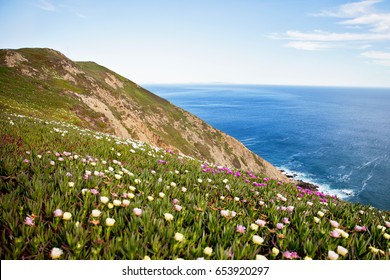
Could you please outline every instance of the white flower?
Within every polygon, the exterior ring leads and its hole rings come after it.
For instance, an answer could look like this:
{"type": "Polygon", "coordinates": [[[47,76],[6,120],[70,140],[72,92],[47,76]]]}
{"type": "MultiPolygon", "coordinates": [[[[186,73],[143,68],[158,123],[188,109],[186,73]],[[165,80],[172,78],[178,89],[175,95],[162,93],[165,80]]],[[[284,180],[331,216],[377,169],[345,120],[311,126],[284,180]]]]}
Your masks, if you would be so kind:
{"type": "Polygon", "coordinates": [[[134,183],[138,185],[139,183],[140,185],[141,181],[140,179],[136,179],[135,178],[134,183]]]}
{"type": "Polygon", "coordinates": [[[254,235],[252,238],[253,243],[254,243],[258,245],[262,244],[264,241],[265,240],[261,237],[257,235],[254,235]]]}
{"type": "Polygon", "coordinates": [[[253,223],[250,225],[250,228],[255,231],[257,231],[259,227],[257,224],[253,223]]]}
{"type": "Polygon", "coordinates": [[[116,206],[120,206],[121,205],[121,201],[116,199],[114,200],[113,201],[113,205],[116,206]]]}
{"type": "Polygon", "coordinates": [[[224,179],[223,182],[224,183],[226,184],[228,181],[228,179],[224,179]]]}
{"type": "Polygon", "coordinates": [[[323,217],[324,216],[324,212],[320,211],[318,211],[317,214],[319,217],[323,217]]]}
{"type": "Polygon", "coordinates": [[[238,197],[234,197],[234,201],[238,202],[239,200],[240,202],[240,198],[238,197]]]}
{"type": "Polygon", "coordinates": [[[72,216],[72,214],[68,212],[64,212],[63,214],[63,218],[62,216],[63,220],[70,220],[72,216]]]}
{"type": "Polygon", "coordinates": [[[92,216],[96,218],[100,216],[101,215],[101,211],[97,209],[93,209],[95,210],[92,210],[92,216]]]}
{"type": "Polygon", "coordinates": [[[213,251],[214,250],[210,247],[206,247],[204,250],[204,254],[210,256],[211,256],[211,255],[213,251]]]}
{"type": "Polygon", "coordinates": [[[159,195],[160,198],[164,198],[165,196],[166,195],[162,192],[160,192],[159,195]]]}
{"type": "Polygon", "coordinates": [[[106,226],[109,226],[110,227],[114,225],[115,223],[115,219],[111,218],[107,218],[106,221],[106,226]]]}
{"type": "Polygon", "coordinates": [[[265,226],[266,225],[266,221],[259,219],[255,221],[256,224],[260,226],[265,226]]]}
{"type": "Polygon", "coordinates": [[[56,259],[61,258],[59,257],[63,254],[63,250],[59,248],[53,247],[55,248],[52,248],[50,255],[50,256],[52,259],[56,259]]]}
{"type": "Polygon", "coordinates": [[[390,228],[390,222],[386,221],[385,220],[385,224],[387,228],[390,228]]]}
{"type": "Polygon", "coordinates": [[[174,218],[172,214],[168,213],[164,213],[164,216],[165,220],[170,221],[172,221],[174,218]]]}
{"type": "Polygon", "coordinates": [[[272,252],[273,255],[276,256],[278,255],[280,251],[278,251],[280,250],[275,247],[273,247],[272,252]]]}
{"type": "Polygon", "coordinates": [[[176,183],[172,182],[170,184],[171,187],[176,187],[176,183]]]}
{"type": "Polygon", "coordinates": [[[130,201],[126,199],[125,199],[122,201],[122,205],[125,206],[125,207],[130,205],[130,201]]]}
{"type": "Polygon", "coordinates": [[[108,203],[109,199],[108,197],[102,196],[100,197],[100,201],[104,204],[108,203]]]}
{"type": "Polygon", "coordinates": [[[127,197],[131,199],[135,197],[136,196],[132,193],[128,193],[127,196],[127,197]]]}
{"type": "Polygon", "coordinates": [[[198,183],[202,183],[203,181],[203,180],[199,178],[197,179],[198,183]]]}
{"type": "Polygon", "coordinates": [[[115,179],[119,180],[123,177],[121,175],[117,174],[114,175],[115,179]]]}
{"type": "Polygon", "coordinates": [[[337,253],[340,255],[345,256],[348,252],[349,251],[345,248],[341,246],[338,246],[337,249],[337,253]]]}
{"type": "Polygon", "coordinates": [[[134,192],[136,189],[134,186],[131,186],[129,187],[130,191],[134,192]]]}
{"type": "Polygon", "coordinates": [[[186,192],[187,190],[187,188],[183,187],[182,188],[182,192],[186,192]]]}
{"type": "Polygon", "coordinates": [[[153,196],[149,196],[146,198],[150,201],[153,201],[154,200],[153,196]]]}
{"type": "Polygon", "coordinates": [[[70,187],[74,187],[75,183],[73,182],[68,182],[68,186],[70,187]]]}
{"type": "Polygon", "coordinates": [[[390,240],[390,235],[388,233],[384,233],[383,237],[388,240],[390,240]]]}
{"type": "Polygon", "coordinates": [[[225,196],[220,196],[220,199],[223,200],[225,199],[225,196]]]}
{"type": "Polygon", "coordinates": [[[328,259],[331,260],[337,260],[339,256],[336,252],[330,250],[329,252],[328,250],[328,259]]]}
{"type": "Polygon", "coordinates": [[[312,206],[313,204],[313,203],[309,201],[308,200],[307,205],[312,206]]]}
{"type": "Polygon", "coordinates": [[[176,204],[175,203],[174,208],[176,211],[181,211],[182,210],[182,206],[176,204]]]}
{"type": "Polygon", "coordinates": [[[315,223],[319,223],[320,221],[321,220],[317,217],[315,217],[313,218],[315,223]]]}
{"type": "Polygon", "coordinates": [[[138,208],[134,208],[133,211],[133,213],[137,216],[143,215],[142,214],[142,209],[138,208]]]}
{"type": "Polygon", "coordinates": [[[260,254],[256,255],[256,260],[269,260],[263,255],[258,255],[260,254]]]}
{"type": "Polygon", "coordinates": [[[305,255],[304,260],[312,260],[312,258],[308,256],[306,256],[305,255]]]}
{"type": "Polygon", "coordinates": [[[179,242],[185,241],[184,240],[184,235],[180,233],[176,232],[178,233],[175,233],[174,239],[179,242]]]}
{"type": "Polygon", "coordinates": [[[109,209],[111,209],[115,206],[111,203],[107,203],[109,204],[107,205],[109,209]]]}

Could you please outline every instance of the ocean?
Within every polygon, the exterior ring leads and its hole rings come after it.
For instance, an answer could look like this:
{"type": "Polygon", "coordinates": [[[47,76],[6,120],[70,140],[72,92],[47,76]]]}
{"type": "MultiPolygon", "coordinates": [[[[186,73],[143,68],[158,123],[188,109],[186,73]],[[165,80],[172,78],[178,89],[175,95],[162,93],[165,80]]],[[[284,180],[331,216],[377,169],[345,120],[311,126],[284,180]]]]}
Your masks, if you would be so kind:
{"type": "Polygon", "coordinates": [[[379,209],[390,210],[390,89],[376,88],[313,87],[293,86],[224,85],[223,85],[146,85],[145,88],[197,116],[214,127],[238,139],[249,149],[279,168],[299,179],[318,185],[320,190],[348,201],[371,205],[379,209]]]}

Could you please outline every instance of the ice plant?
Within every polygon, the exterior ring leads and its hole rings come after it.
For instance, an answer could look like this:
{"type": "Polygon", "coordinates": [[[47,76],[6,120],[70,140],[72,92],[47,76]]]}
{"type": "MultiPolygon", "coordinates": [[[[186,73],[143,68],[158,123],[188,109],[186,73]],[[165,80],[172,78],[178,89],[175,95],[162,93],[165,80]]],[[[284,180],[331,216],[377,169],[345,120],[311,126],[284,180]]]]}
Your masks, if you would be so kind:
{"type": "Polygon", "coordinates": [[[56,217],[62,217],[63,213],[64,212],[60,209],[57,209],[53,212],[55,218],[56,217]]]}
{"type": "Polygon", "coordinates": [[[172,214],[168,213],[164,213],[164,217],[166,221],[172,221],[174,218],[172,214]]]}
{"type": "Polygon", "coordinates": [[[241,233],[245,233],[246,227],[242,225],[237,225],[236,230],[236,232],[241,233]]]}
{"type": "Polygon", "coordinates": [[[122,204],[120,200],[113,200],[113,205],[116,206],[120,206],[122,204]]]}
{"type": "Polygon", "coordinates": [[[95,210],[92,210],[92,215],[91,213],[92,217],[96,218],[99,217],[100,217],[101,213],[101,211],[97,209],[93,209],[95,210]]]}
{"type": "Polygon", "coordinates": [[[205,255],[210,256],[212,255],[213,251],[214,250],[210,247],[206,247],[203,252],[204,252],[205,255]]]}
{"type": "Polygon", "coordinates": [[[261,237],[257,235],[254,235],[252,238],[253,243],[259,245],[261,245],[264,241],[265,240],[261,237]]]}
{"type": "Polygon", "coordinates": [[[324,212],[320,211],[318,211],[317,214],[319,217],[323,217],[324,216],[324,212]]]}
{"type": "Polygon", "coordinates": [[[284,225],[281,223],[277,223],[276,226],[277,230],[278,228],[279,230],[284,228],[284,225]]]}
{"type": "Polygon", "coordinates": [[[64,220],[70,220],[72,216],[73,215],[69,212],[64,212],[62,218],[64,220]]]}
{"type": "Polygon", "coordinates": [[[257,231],[259,227],[257,224],[253,223],[250,225],[251,230],[257,231]]]}
{"type": "Polygon", "coordinates": [[[100,197],[100,201],[104,204],[108,203],[109,199],[108,197],[102,196],[100,197]]]}
{"type": "Polygon", "coordinates": [[[34,219],[30,217],[26,217],[25,220],[25,222],[24,223],[29,226],[33,226],[34,224],[34,219]]]}
{"type": "Polygon", "coordinates": [[[262,227],[266,225],[266,221],[259,219],[255,221],[256,224],[262,227]]]}
{"type": "Polygon", "coordinates": [[[337,248],[337,252],[339,255],[346,256],[348,252],[349,251],[345,248],[341,246],[338,246],[337,248]]]}
{"type": "Polygon", "coordinates": [[[313,219],[315,223],[319,223],[320,221],[321,220],[317,217],[314,217],[313,219]]]}
{"type": "Polygon", "coordinates": [[[50,253],[50,257],[53,259],[59,259],[63,253],[63,250],[59,248],[54,247],[54,249],[53,247],[50,253]]]}
{"type": "Polygon", "coordinates": [[[263,255],[257,254],[256,256],[256,260],[269,260],[263,255]]]}
{"type": "Polygon", "coordinates": [[[111,218],[107,218],[106,221],[106,226],[111,227],[115,224],[116,220],[115,222],[115,219],[111,218]]]}
{"type": "Polygon", "coordinates": [[[340,226],[339,223],[333,220],[331,220],[330,223],[331,226],[335,228],[338,228],[340,226]]]}
{"type": "Polygon", "coordinates": [[[134,208],[133,211],[133,213],[137,216],[143,215],[142,214],[142,209],[138,208],[134,208]]]}
{"type": "Polygon", "coordinates": [[[272,249],[272,253],[275,257],[276,256],[279,254],[280,250],[278,248],[274,247],[272,249]]]}
{"type": "Polygon", "coordinates": [[[339,256],[337,253],[331,250],[329,250],[328,253],[328,259],[331,260],[337,260],[339,256]]]}
{"type": "Polygon", "coordinates": [[[181,206],[177,204],[175,206],[174,204],[174,209],[177,211],[181,211],[182,210],[182,206],[181,206]]]}
{"type": "Polygon", "coordinates": [[[176,241],[180,242],[184,241],[184,235],[180,233],[176,232],[174,238],[176,241]]]}

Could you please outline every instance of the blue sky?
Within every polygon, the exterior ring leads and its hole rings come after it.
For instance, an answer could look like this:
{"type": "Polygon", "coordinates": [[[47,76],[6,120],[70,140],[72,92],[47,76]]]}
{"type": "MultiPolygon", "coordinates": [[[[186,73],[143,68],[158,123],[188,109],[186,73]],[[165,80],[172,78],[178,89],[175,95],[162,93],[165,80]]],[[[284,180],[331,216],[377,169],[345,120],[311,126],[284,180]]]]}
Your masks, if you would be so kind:
{"type": "Polygon", "coordinates": [[[324,0],[320,1],[306,0],[155,0],[130,0],[0,0],[0,48],[45,47],[57,49],[73,60],[82,61],[95,61],[140,84],[159,83],[212,83],[359,86],[373,86],[390,87],[390,0],[324,0]]]}

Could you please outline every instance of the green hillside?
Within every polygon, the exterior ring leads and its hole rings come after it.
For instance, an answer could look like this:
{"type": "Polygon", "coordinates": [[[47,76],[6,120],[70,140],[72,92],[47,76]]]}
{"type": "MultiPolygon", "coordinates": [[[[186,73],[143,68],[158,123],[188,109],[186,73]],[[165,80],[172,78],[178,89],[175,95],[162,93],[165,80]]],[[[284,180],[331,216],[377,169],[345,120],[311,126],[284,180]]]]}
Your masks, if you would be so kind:
{"type": "Polygon", "coordinates": [[[163,149],[154,148],[141,142],[80,128],[67,123],[37,119],[2,111],[0,123],[0,196],[1,236],[0,255],[1,259],[157,259],[257,259],[267,258],[272,259],[389,259],[390,213],[380,211],[371,207],[341,201],[324,195],[270,179],[264,175],[208,165],[163,149]]]}

